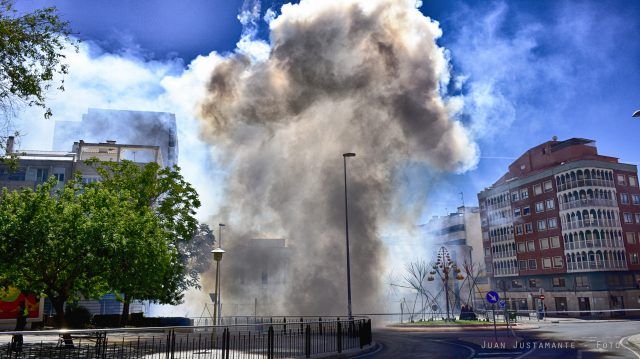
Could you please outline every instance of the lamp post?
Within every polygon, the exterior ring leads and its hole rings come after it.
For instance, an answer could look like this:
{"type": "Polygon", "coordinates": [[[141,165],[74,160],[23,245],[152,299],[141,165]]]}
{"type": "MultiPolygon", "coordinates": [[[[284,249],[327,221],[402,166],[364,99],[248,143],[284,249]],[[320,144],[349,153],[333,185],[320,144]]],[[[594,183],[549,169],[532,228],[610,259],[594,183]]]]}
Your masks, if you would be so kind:
{"type": "Polygon", "coordinates": [[[219,286],[220,269],[219,265],[223,255],[226,252],[219,247],[211,251],[212,254],[216,263],[216,267],[215,290],[215,296],[216,302],[214,303],[213,324],[216,325],[218,324],[218,311],[220,299],[219,286]]]}
{"type": "Polygon", "coordinates": [[[350,275],[350,254],[348,220],[348,211],[347,188],[347,172],[346,161],[347,157],[354,157],[357,155],[354,153],[343,153],[344,173],[345,200],[345,221],[346,243],[347,271],[347,279],[348,301],[348,317],[350,321],[353,318],[352,313],[351,284],[350,275]]]}
{"type": "MultiPolygon", "coordinates": [[[[220,287],[218,286],[216,290],[217,296],[217,300],[216,305],[218,308],[218,323],[215,324],[220,324],[222,316],[221,297],[220,291],[220,287]]],[[[222,245],[222,236],[221,232],[223,228],[221,227],[225,227],[225,224],[219,223],[219,234],[218,238],[219,238],[218,248],[221,249],[222,245]]]]}

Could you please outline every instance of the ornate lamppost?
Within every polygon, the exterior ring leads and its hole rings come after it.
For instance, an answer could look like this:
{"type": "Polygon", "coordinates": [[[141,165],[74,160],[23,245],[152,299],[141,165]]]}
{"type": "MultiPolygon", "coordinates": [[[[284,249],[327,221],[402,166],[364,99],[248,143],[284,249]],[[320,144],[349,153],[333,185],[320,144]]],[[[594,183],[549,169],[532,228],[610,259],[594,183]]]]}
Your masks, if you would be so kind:
{"type": "Polygon", "coordinates": [[[464,278],[456,263],[452,260],[449,251],[444,247],[442,247],[438,250],[437,259],[430,272],[430,276],[426,279],[429,281],[434,281],[436,273],[443,284],[445,293],[446,309],[446,320],[450,321],[449,287],[449,280],[453,278],[457,280],[463,280],[464,278]]]}

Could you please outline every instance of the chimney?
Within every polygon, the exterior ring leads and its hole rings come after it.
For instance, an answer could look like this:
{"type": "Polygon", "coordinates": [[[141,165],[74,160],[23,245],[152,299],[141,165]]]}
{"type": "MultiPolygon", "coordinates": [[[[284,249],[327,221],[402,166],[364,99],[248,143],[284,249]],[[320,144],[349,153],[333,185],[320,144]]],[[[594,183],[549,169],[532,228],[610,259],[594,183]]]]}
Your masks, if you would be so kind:
{"type": "Polygon", "coordinates": [[[6,149],[6,155],[11,155],[9,154],[13,153],[15,140],[14,136],[8,136],[7,139],[6,146],[5,151],[6,149]]]}

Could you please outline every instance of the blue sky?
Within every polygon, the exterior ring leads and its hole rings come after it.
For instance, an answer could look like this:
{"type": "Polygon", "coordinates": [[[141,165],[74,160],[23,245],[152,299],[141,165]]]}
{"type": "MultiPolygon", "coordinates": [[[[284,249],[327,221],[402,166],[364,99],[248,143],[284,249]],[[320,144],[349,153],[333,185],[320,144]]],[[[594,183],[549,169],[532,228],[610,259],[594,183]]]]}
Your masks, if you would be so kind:
{"type": "MultiPolygon", "coordinates": [[[[556,135],[560,138],[583,137],[595,139],[601,153],[620,157],[625,162],[639,163],[638,143],[640,121],[631,119],[630,114],[640,107],[640,2],[632,0],[594,1],[425,1],[420,9],[426,15],[440,22],[443,34],[437,43],[449,51],[453,77],[449,93],[465,95],[466,100],[461,119],[472,128],[482,155],[477,168],[464,174],[444,176],[431,198],[424,217],[454,209],[459,202],[458,193],[464,191],[466,204],[475,204],[477,192],[497,179],[505,170],[510,160],[491,157],[516,157],[527,149],[556,135]]],[[[112,54],[133,57],[165,74],[178,73],[200,54],[233,52],[243,29],[236,17],[243,2],[236,0],[137,0],[88,1],[84,0],[19,0],[17,6],[21,11],[54,4],[82,39],[101,55],[112,54]]],[[[422,186],[423,182],[410,180],[413,175],[421,176],[422,170],[408,168],[407,177],[410,184],[422,186]]],[[[277,11],[284,1],[269,2],[263,1],[262,12],[270,8],[277,11]]],[[[264,40],[268,38],[267,24],[262,22],[259,33],[264,40]]]]}

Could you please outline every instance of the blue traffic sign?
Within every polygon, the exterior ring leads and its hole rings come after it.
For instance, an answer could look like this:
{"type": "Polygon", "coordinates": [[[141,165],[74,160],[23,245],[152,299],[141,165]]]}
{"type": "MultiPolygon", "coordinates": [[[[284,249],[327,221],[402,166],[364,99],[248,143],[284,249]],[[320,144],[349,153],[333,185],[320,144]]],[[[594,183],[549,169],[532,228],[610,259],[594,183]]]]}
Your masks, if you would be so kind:
{"type": "Polygon", "coordinates": [[[500,300],[499,303],[500,308],[505,308],[506,304],[506,302],[503,298],[503,300],[500,300]]]}
{"type": "Polygon", "coordinates": [[[493,291],[489,291],[486,295],[486,298],[488,302],[494,304],[498,302],[500,297],[499,296],[497,292],[493,291]]]}

